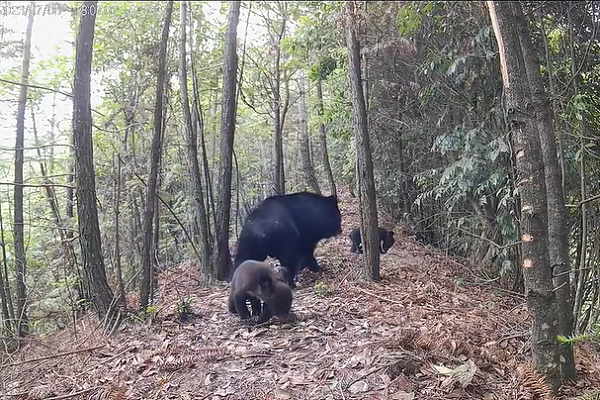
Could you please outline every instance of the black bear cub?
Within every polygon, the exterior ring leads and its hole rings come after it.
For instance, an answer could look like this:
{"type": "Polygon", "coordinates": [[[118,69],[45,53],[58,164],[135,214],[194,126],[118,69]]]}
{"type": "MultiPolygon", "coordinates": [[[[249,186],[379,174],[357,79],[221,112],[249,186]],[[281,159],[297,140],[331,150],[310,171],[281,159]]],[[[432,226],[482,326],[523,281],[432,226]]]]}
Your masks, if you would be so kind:
{"type": "Polygon", "coordinates": [[[293,298],[292,291],[285,279],[287,271],[283,269],[279,275],[268,263],[252,260],[247,260],[240,264],[232,276],[228,306],[229,312],[236,314],[243,320],[251,319],[245,302],[249,300],[252,311],[252,317],[258,317],[258,324],[268,321],[274,314],[283,320],[288,319],[293,298]]]}
{"type": "MultiPolygon", "coordinates": [[[[395,242],[394,233],[393,231],[389,231],[383,228],[379,227],[379,249],[381,254],[386,254],[388,250],[392,247],[395,242]]],[[[359,254],[363,254],[361,235],[360,228],[356,228],[352,230],[349,236],[352,242],[351,252],[359,254]]]]}
{"type": "Polygon", "coordinates": [[[300,192],[291,194],[268,197],[259,204],[247,217],[238,239],[238,244],[233,266],[234,272],[244,260],[264,261],[268,256],[278,259],[281,265],[288,269],[288,283],[291,288],[295,286],[294,280],[297,274],[306,267],[313,272],[320,272],[320,267],[314,257],[314,251],[319,241],[328,238],[338,235],[341,231],[341,216],[336,196],[324,196],[307,192],[300,192]]]}

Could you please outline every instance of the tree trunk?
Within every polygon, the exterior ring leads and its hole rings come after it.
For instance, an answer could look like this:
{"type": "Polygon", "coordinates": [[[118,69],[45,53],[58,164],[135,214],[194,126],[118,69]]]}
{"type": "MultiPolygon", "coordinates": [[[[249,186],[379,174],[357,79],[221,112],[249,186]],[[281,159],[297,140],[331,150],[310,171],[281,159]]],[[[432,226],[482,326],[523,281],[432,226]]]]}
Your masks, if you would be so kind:
{"type": "MultiPolygon", "coordinates": [[[[77,273],[80,275],[76,265],[75,253],[72,242],[72,230],[65,228],[63,220],[61,216],[58,202],[54,188],[50,186],[51,182],[48,177],[47,166],[44,164],[37,133],[37,128],[35,114],[31,108],[32,129],[34,137],[34,141],[36,148],[40,166],[40,170],[43,180],[48,184],[45,188],[46,196],[51,211],[54,217],[55,228],[58,232],[60,239],[64,262],[66,265],[65,282],[68,289],[70,290],[68,278],[68,274],[77,273]],[[71,236],[68,235],[70,232],[71,236]]],[[[83,293],[80,283],[77,288],[80,298],[83,293]]],[[[76,310],[76,301],[73,301],[73,310],[76,310]]]]}
{"type": "MultiPolygon", "coordinates": [[[[526,70],[540,138],[541,147],[544,163],[548,213],[548,233],[550,262],[554,272],[554,284],[556,288],[556,296],[560,309],[559,319],[560,323],[559,332],[566,337],[571,337],[573,333],[573,302],[570,287],[570,269],[568,255],[568,235],[567,212],[564,200],[561,169],[558,161],[555,134],[552,120],[550,102],[545,90],[527,21],[524,17],[521,4],[517,2],[512,2],[516,20],[517,30],[523,54],[524,64],[526,70]]],[[[573,380],[577,379],[572,344],[560,344],[562,371],[563,378],[573,380]]]]}
{"type": "MultiPolygon", "coordinates": [[[[574,319],[578,332],[582,332],[584,325],[581,317],[582,307],[585,297],[584,293],[590,274],[586,268],[587,264],[588,244],[588,206],[586,201],[587,197],[586,168],[586,151],[585,147],[586,143],[585,137],[587,137],[585,120],[583,114],[578,124],[579,132],[579,143],[580,147],[579,168],[579,181],[581,201],[580,224],[580,249],[578,260],[576,291],[574,306],[574,319]]],[[[569,24],[569,46],[571,62],[571,67],[573,91],[573,95],[577,96],[579,92],[578,68],[575,51],[575,39],[572,26],[573,26],[571,8],[573,3],[569,1],[569,7],[567,13],[569,24]]]]}
{"type": "Polygon", "coordinates": [[[115,152],[114,156],[116,163],[115,196],[114,194],[114,214],[115,220],[114,237],[115,243],[114,247],[115,271],[117,283],[118,302],[122,303],[122,306],[126,306],[126,301],[121,262],[120,237],[120,210],[122,179],[121,173],[122,169],[122,164],[120,156],[118,152],[115,152]]]}
{"type": "Polygon", "coordinates": [[[304,73],[303,71],[299,71],[298,87],[299,89],[299,114],[300,118],[299,125],[300,149],[302,161],[303,177],[305,186],[315,193],[321,194],[321,192],[316,178],[311,157],[308,128],[308,116],[306,96],[306,83],[304,73]]]}
{"type": "MultiPolygon", "coordinates": [[[[91,71],[95,21],[95,13],[86,13],[81,16],[77,38],[73,104],[74,104],[73,123],[76,191],[80,241],[83,258],[83,281],[86,294],[94,306],[102,322],[107,324],[118,322],[118,315],[112,305],[113,293],[107,282],[104,261],[103,259],[96,201],[95,176],[93,157],[92,128],[90,93],[91,71]]],[[[83,7],[89,9],[97,5],[97,1],[85,1],[83,7]]]]}
{"type": "Polygon", "coordinates": [[[540,139],[531,107],[531,97],[519,38],[514,28],[515,15],[512,11],[512,3],[488,1],[489,11],[499,48],[501,69],[507,98],[508,119],[515,134],[514,150],[516,154],[517,177],[521,185],[519,189],[522,205],[520,224],[523,254],[523,271],[525,279],[525,292],[529,309],[533,317],[532,330],[532,351],[534,368],[545,377],[554,391],[558,391],[561,381],[559,353],[557,339],[559,320],[558,305],[554,291],[552,279],[552,271],[548,254],[548,237],[546,189],[540,139]]]}
{"type": "Polygon", "coordinates": [[[217,280],[226,280],[232,267],[231,257],[229,249],[229,238],[231,199],[232,169],[232,160],[236,115],[236,89],[237,67],[238,63],[236,47],[237,43],[237,28],[239,21],[241,1],[229,1],[228,25],[226,35],[223,63],[223,89],[221,121],[221,141],[220,148],[221,160],[220,171],[221,175],[219,193],[219,206],[217,216],[217,280]]]}
{"type": "Polygon", "coordinates": [[[359,198],[361,213],[361,232],[365,263],[364,268],[365,276],[376,281],[380,280],[379,265],[380,259],[378,221],[372,158],[368,128],[367,113],[361,75],[361,66],[360,45],[357,35],[357,23],[355,17],[355,3],[347,0],[346,4],[347,26],[347,43],[349,58],[350,85],[354,115],[354,132],[357,160],[357,175],[359,183],[359,198]]]}
{"type": "Polygon", "coordinates": [[[2,210],[0,205],[0,245],[2,248],[2,266],[0,266],[0,298],[2,309],[2,317],[4,328],[0,330],[4,335],[8,336],[12,335],[12,322],[14,318],[14,311],[12,305],[10,294],[10,289],[8,279],[8,272],[6,256],[6,251],[4,237],[4,233],[2,215],[2,210]]]}
{"type": "Polygon", "coordinates": [[[21,77],[21,83],[18,102],[15,156],[14,221],[14,251],[16,282],[17,310],[17,334],[24,337],[29,331],[29,325],[26,280],[26,265],[24,239],[23,180],[24,147],[25,114],[27,103],[28,81],[30,60],[31,40],[34,17],[35,2],[32,2],[29,11],[23,54],[21,77]]]}
{"type": "Polygon", "coordinates": [[[284,160],[282,130],[283,132],[281,94],[281,42],[285,33],[286,17],[282,18],[281,30],[278,34],[277,41],[274,45],[275,47],[275,62],[273,74],[273,103],[274,125],[274,150],[275,154],[274,177],[274,193],[278,195],[285,195],[285,181],[284,160]]]}
{"type": "MultiPolygon", "coordinates": [[[[198,134],[198,140],[201,148],[205,181],[208,195],[205,208],[208,216],[212,216],[212,226],[216,227],[216,210],[213,187],[213,180],[211,176],[211,170],[209,164],[206,144],[205,125],[202,112],[199,92],[200,92],[197,76],[195,69],[195,62],[194,51],[190,55],[190,62],[193,88],[192,113],[192,123],[196,127],[198,134]]],[[[203,244],[207,246],[209,254],[212,254],[214,240],[210,217],[206,221],[208,236],[207,243],[203,244]]],[[[212,136],[216,138],[216,132],[217,128],[216,121],[214,117],[215,123],[212,136]]],[[[217,105],[215,100],[214,105],[214,116],[216,116],[217,105]]],[[[190,36],[190,48],[193,48],[192,41],[193,36],[190,36]]],[[[213,93],[217,94],[211,90],[211,98],[213,93]]],[[[218,74],[217,76],[217,85],[218,83],[218,74]]],[[[215,275],[213,270],[213,276],[215,275]]]]}
{"type": "Polygon", "coordinates": [[[199,225],[200,239],[200,273],[203,284],[208,284],[214,274],[210,269],[211,264],[208,243],[209,243],[208,218],[205,206],[200,167],[198,159],[197,144],[197,131],[198,125],[192,123],[192,117],[189,102],[187,87],[186,35],[187,6],[187,2],[182,2],[180,9],[180,52],[179,69],[180,91],[180,98],[182,105],[184,121],[184,129],[186,141],[188,167],[192,184],[195,214],[199,225]]]}
{"type": "Polygon", "coordinates": [[[316,83],[317,98],[317,102],[316,106],[319,117],[319,137],[321,149],[322,161],[321,159],[329,185],[330,195],[337,195],[337,190],[329,160],[327,144],[326,128],[324,120],[323,121],[324,115],[323,95],[322,86],[322,80],[319,78],[316,83]]]}
{"type": "Polygon", "coordinates": [[[143,248],[142,253],[142,284],[140,298],[140,306],[142,311],[145,312],[151,300],[152,295],[151,291],[152,285],[151,275],[153,234],[152,224],[155,210],[154,210],[157,185],[157,179],[159,167],[159,161],[162,149],[163,121],[163,109],[164,91],[166,75],[166,61],[169,30],[173,8],[173,1],[168,1],[166,8],[166,12],[161,39],[161,43],[159,52],[158,69],[158,74],[154,114],[154,124],[149,170],[149,175],[147,186],[143,224],[142,228],[143,240],[142,244],[143,248]]]}

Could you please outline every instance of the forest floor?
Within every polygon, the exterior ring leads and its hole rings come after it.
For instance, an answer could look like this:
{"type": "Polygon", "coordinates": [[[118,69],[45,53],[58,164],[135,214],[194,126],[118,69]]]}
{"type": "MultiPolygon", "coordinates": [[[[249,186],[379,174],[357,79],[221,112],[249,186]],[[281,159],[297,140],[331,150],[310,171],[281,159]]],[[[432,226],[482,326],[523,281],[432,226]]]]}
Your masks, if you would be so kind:
{"type": "MultiPolygon", "coordinates": [[[[380,212],[380,225],[396,230],[397,241],[388,254],[381,257],[381,281],[376,283],[360,281],[361,256],[349,252],[348,232],[359,223],[356,200],[343,191],[340,195],[344,234],[320,243],[315,253],[324,269],[322,273],[302,272],[292,307],[296,318],[289,324],[275,319],[263,326],[246,326],[227,311],[227,283],[204,289],[198,288],[196,267],[187,263],[162,274],[155,317],[145,322],[127,322],[110,335],[101,333],[93,315],[78,320],[76,331],[71,328],[48,337],[32,337],[23,342],[19,351],[2,356],[0,399],[56,399],[404,399],[546,399],[543,388],[530,366],[530,317],[524,299],[478,278],[477,272],[440,252],[416,242],[380,212]],[[177,317],[176,308],[181,299],[190,299],[192,315],[184,323],[177,317]]],[[[590,345],[576,345],[576,356],[580,382],[563,388],[562,398],[570,398],[592,388],[600,388],[600,358],[590,345]]]]}

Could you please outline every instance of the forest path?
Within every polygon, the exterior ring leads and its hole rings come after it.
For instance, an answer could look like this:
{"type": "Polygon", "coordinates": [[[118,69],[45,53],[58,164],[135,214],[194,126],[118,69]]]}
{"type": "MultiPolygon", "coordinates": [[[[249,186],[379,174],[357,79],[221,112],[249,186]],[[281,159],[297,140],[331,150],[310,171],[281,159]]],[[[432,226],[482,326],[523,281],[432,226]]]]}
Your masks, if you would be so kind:
{"type": "MultiPolygon", "coordinates": [[[[343,190],[340,194],[340,207],[343,217],[343,235],[322,242],[314,253],[325,270],[321,273],[302,272],[292,305],[297,320],[287,324],[274,320],[263,326],[246,326],[227,311],[228,284],[198,289],[196,267],[190,263],[161,274],[156,316],[151,323],[125,323],[114,335],[107,337],[99,332],[93,317],[80,321],[76,338],[70,329],[44,341],[43,345],[30,345],[11,360],[13,364],[49,355],[104,345],[104,348],[6,368],[2,389],[9,393],[28,391],[27,397],[10,397],[30,400],[82,391],[81,398],[150,399],[509,399],[533,386],[527,366],[530,317],[523,299],[502,293],[483,283],[465,267],[436,250],[428,249],[403,233],[380,213],[380,225],[396,231],[397,242],[381,260],[381,283],[360,282],[361,256],[350,253],[349,231],[359,224],[356,200],[343,190]],[[187,298],[193,315],[185,323],[178,320],[174,308],[187,298]]],[[[578,357],[584,379],[579,388],[598,386],[600,365],[589,355],[581,353],[578,357]]]]}

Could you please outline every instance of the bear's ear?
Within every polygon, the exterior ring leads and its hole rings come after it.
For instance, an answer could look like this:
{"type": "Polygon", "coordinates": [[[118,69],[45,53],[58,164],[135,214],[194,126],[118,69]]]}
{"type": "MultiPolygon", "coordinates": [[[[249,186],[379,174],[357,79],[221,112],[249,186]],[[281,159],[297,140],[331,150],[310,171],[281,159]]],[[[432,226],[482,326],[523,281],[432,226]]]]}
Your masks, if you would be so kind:
{"type": "Polygon", "coordinates": [[[335,195],[329,195],[331,196],[327,196],[326,198],[331,200],[333,203],[337,204],[338,202],[338,197],[335,195]]]}
{"type": "Polygon", "coordinates": [[[279,278],[285,282],[288,282],[289,280],[290,272],[287,267],[281,266],[279,268],[279,273],[278,271],[279,278]]]}

